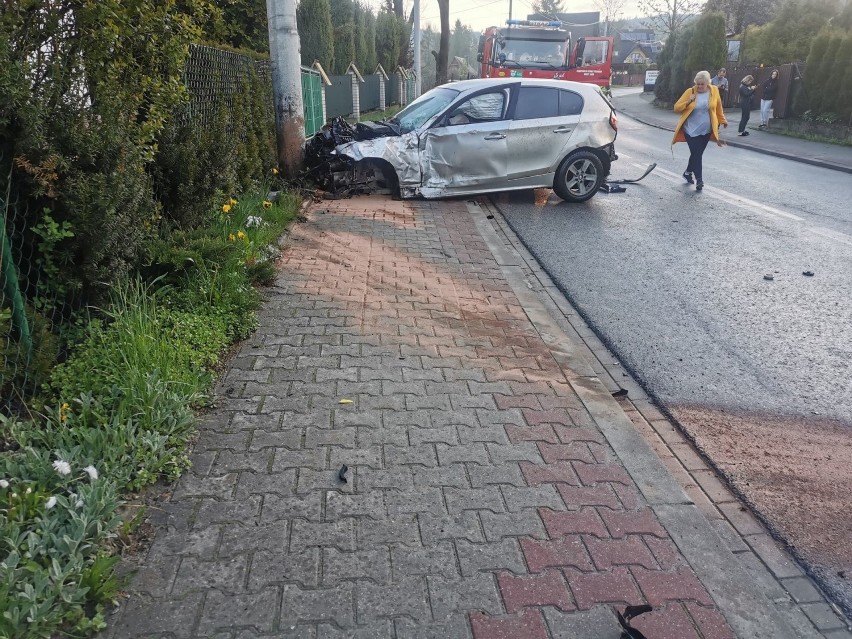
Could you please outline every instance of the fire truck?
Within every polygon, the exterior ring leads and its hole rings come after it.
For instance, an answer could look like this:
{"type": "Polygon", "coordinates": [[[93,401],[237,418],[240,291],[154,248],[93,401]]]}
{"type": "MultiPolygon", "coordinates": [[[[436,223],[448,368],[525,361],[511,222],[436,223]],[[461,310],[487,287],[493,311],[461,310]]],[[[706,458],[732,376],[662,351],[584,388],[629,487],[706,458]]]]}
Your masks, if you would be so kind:
{"type": "Polygon", "coordinates": [[[480,63],[480,77],[514,77],[559,79],[598,84],[603,88],[610,84],[613,49],[613,37],[581,37],[572,45],[571,33],[563,27],[563,23],[558,21],[508,20],[506,28],[488,27],[480,37],[477,58],[480,63]]]}

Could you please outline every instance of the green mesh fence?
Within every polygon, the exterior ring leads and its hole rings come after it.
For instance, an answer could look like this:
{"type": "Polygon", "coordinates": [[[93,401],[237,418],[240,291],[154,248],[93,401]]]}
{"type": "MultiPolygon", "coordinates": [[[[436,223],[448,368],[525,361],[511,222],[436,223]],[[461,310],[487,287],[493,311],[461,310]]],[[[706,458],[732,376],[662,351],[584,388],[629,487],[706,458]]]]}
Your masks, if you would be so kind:
{"type": "Polygon", "coordinates": [[[304,115],[305,133],[307,137],[314,135],[324,125],[322,107],[322,78],[319,72],[317,71],[302,67],[301,72],[301,80],[304,109],[304,115]]]}

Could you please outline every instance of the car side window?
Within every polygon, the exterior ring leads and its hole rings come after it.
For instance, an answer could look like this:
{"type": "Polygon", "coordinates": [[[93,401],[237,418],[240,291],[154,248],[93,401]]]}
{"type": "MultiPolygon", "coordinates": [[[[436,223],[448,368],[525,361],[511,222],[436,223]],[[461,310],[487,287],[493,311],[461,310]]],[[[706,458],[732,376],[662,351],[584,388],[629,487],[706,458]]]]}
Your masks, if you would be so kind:
{"type": "Polygon", "coordinates": [[[448,124],[465,124],[469,123],[498,121],[504,119],[508,102],[508,96],[506,90],[502,90],[475,95],[454,109],[448,120],[448,124]]]}
{"type": "Polygon", "coordinates": [[[559,91],[553,88],[539,87],[525,87],[521,86],[515,108],[514,120],[523,120],[555,117],[560,114],[559,103],[559,91]]]}
{"type": "Polygon", "coordinates": [[[583,98],[578,94],[572,91],[564,90],[559,90],[559,116],[574,115],[582,114],[583,104],[583,98]]]}

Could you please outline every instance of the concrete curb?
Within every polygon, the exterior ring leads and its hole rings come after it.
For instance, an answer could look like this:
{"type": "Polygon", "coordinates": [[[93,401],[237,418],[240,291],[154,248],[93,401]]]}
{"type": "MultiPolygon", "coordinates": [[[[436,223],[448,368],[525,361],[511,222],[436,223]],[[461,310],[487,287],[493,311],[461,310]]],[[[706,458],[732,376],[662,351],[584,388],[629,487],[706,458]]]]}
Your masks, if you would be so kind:
{"type": "MultiPolygon", "coordinates": [[[[771,149],[766,149],[734,141],[725,140],[725,144],[732,147],[744,149],[771,156],[828,169],[842,172],[852,174],[852,167],[848,167],[818,159],[795,155],[771,149]]],[[[642,116],[637,115],[629,110],[616,106],[618,112],[628,116],[643,124],[667,131],[674,131],[674,127],[656,122],[642,116]]]]}
{"type": "MultiPolygon", "coordinates": [[[[622,408],[596,374],[588,374],[592,367],[588,363],[580,367],[584,374],[566,367],[559,353],[563,347],[571,360],[581,356],[581,349],[558,325],[550,315],[540,297],[543,293],[539,282],[530,283],[518,264],[526,261],[512,246],[501,241],[497,230],[487,219],[482,206],[469,202],[468,208],[488,246],[499,262],[505,278],[521,302],[530,320],[549,345],[559,344],[553,353],[569,382],[647,501],[695,572],[699,577],[738,636],[745,638],[786,638],[801,637],[779,615],[701,512],[671,475],[658,456],[636,430],[622,408]]],[[[504,234],[511,232],[503,225],[499,225],[504,234]]]]}

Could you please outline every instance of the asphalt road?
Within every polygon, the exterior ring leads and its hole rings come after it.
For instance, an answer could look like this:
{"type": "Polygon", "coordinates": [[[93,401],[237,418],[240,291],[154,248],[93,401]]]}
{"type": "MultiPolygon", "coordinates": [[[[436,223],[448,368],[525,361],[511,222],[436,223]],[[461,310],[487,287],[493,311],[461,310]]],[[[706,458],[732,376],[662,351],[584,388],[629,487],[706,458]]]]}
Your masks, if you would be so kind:
{"type": "Polygon", "coordinates": [[[748,410],[831,416],[852,422],[852,179],[849,175],[738,149],[710,147],[705,154],[705,191],[698,193],[680,178],[689,153],[682,143],[670,150],[671,134],[640,124],[622,115],[616,147],[620,158],[613,166],[613,177],[635,177],[652,161],[659,165],[649,177],[621,194],[599,194],[583,206],[561,203],[553,194],[544,204],[535,204],[531,193],[497,197],[497,204],[512,227],[589,322],[654,396],[663,402],[717,405],[748,410]]]}
{"type": "Polygon", "coordinates": [[[708,147],[704,157],[704,192],[697,192],[681,178],[689,152],[684,143],[670,149],[671,133],[647,126],[621,115],[616,148],[620,158],[613,166],[613,177],[637,177],[653,161],[658,168],[642,182],[619,194],[600,193],[583,205],[564,204],[546,190],[495,196],[494,201],[512,228],[620,362],[679,423],[776,533],[786,540],[810,571],[848,612],[852,611],[852,517],[847,500],[852,488],[852,300],[852,177],[843,173],[734,148],[708,147]]]}

